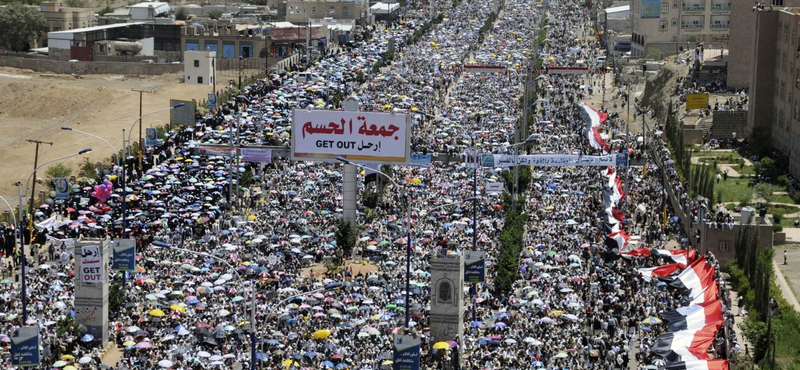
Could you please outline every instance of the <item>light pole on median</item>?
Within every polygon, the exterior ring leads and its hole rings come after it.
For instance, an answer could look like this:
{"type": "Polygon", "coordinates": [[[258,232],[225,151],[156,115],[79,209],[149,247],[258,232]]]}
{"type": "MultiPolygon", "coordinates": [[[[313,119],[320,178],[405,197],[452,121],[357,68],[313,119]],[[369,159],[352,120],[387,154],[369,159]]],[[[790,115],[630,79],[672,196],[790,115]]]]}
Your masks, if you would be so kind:
{"type": "Polygon", "coordinates": [[[119,157],[120,155],[110,142],[103,138],[99,136],[70,127],[66,126],[62,126],[61,129],[63,130],[72,131],[78,133],[98,139],[106,143],[111,149],[115,156],[116,161],[115,164],[118,165],[120,164],[119,157]]]}
{"type": "Polygon", "coordinates": [[[518,151],[517,147],[534,141],[536,140],[537,136],[536,134],[532,134],[523,141],[512,144],[506,145],[505,148],[509,149],[513,148],[514,152],[513,156],[514,156],[513,164],[514,168],[514,183],[512,199],[512,210],[516,211],[517,207],[517,203],[518,183],[519,180],[518,175],[518,151]]]}
{"type": "MultiPolygon", "coordinates": [[[[21,182],[17,182],[18,189],[19,215],[19,231],[21,266],[21,295],[23,315],[23,326],[27,321],[27,300],[26,267],[26,260],[24,248],[24,229],[22,224],[23,220],[23,211],[22,186],[21,182]]],[[[60,157],[43,163],[34,169],[28,178],[25,188],[25,195],[27,193],[30,182],[33,176],[39,169],[48,164],[65,159],[91,152],[92,148],[87,148],[76,153],[60,157]]]]}
{"type": "MultiPolygon", "coordinates": [[[[122,130],[123,144],[121,167],[122,198],[121,200],[122,204],[121,215],[121,236],[123,239],[127,237],[126,228],[126,200],[127,196],[126,167],[128,152],[128,144],[130,141],[130,136],[133,130],[134,125],[138,122],[141,123],[141,121],[144,117],[165,111],[175,109],[184,106],[186,103],[179,103],[169,107],[158,110],[142,115],[136,119],[129,129],[127,138],[125,134],[125,129],[122,130]]],[[[126,286],[127,272],[123,272],[122,277],[122,287],[126,286]]],[[[139,153],[141,153],[143,143],[140,143],[139,153]]]]}
{"type": "Polygon", "coordinates": [[[395,186],[402,190],[405,190],[407,215],[407,230],[406,264],[406,284],[405,307],[405,327],[409,330],[410,318],[410,267],[412,243],[411,224],[411,190],[400,185],[391,177],[380,171],[371,169],[365,166],[353,162],[343,157],[336,157],[336,159],[346,165],[351,165],[366,170],[370,170],[375,172],[386,178],[395,186]]]}
{"type": "MultiPolygon", "coordinates": [[[[150,244],[162,248],[172,250],[176,250],[185,253],[196,255],[213,259],[229,268],[237,279],[244,292],[244,285],[242,280],[235,268],[222,258],[213,255],[206,252],[200,252],[173,246],[167,243],[159,241],[154,241],[150,244]]],[[[250,287],[251,297],[250,335],[251,349],[251,354],[250,369],[255,370],[255,359],[256,355],[255,350],[255,302],[256,298],[255,293],[255,282],[251,281],[250,287]]],[[[242,321],[246,316],[246,310],[243,303],[242,308],[242,321]]]]}

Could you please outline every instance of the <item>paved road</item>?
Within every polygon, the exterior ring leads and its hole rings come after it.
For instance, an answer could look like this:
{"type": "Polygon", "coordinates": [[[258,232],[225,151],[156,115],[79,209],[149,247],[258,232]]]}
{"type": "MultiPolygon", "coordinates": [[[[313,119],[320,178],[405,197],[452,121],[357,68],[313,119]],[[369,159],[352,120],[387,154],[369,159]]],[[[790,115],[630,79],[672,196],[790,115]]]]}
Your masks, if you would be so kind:
{"type": "Polygon", "coordinates": [[[779,246],[774,253],[773,262],[777,284],[780,288],[785,299],[793,306],[796,311],[800,312],[800,302],[798,302],[794,288],[800,287],[800,270],[796,267],[800,262],[800,248],[793,246],[779,246]],[[783,258],[784,250],[787,252],[788,265],[783,264],[783,258]]]}

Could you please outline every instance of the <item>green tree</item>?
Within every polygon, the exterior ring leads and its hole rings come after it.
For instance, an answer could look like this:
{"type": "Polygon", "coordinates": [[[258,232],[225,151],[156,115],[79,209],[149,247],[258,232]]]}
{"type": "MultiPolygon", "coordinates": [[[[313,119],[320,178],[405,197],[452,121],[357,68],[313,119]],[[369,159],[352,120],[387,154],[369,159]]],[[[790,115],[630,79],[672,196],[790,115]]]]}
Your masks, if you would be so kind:
{"type": "Polygon", "coordinates": [[[117,317],[118,313],[121,312],[121,308],[125,301],[124,289],[120,283],[115,283],[110,285],[109,290],[109,296],[108,317],[111,318],[117,317]]]}
{"type": "Polygon", "coordinates": [[[86,0],[66,0],[65,4],[69,7],[78,8],[82,8],[86,7],[86,0]]]}
{"type": "Polygon", "coordinates": [[[99,11],[98,10],[98,15],[101,16],[102,16],[108,13],[111,13],[115,10],[109,6],[107,6],[105,7],[99,11]]]}
{"type": "Polygon", "coordinates": [[[47,22],[44,16],[38,9],[25,6],[17,2],[0,9],[0,30],[4,30],[0,33],[0,46],[13,51],[27,51],[30,47],[30,43],[42,37],[47,28],[47,22]]]}
{"type": "Polygon", "coordinates": [[[69,177],[72,173],[72,168],[68,167],[61,163],[51,166],[47,169],[45,173],[47,177],[47,183],[52,183],[52,179],[63,177],[69,177]]]}
{"type": "Polygon", "coordinates": [[[57,322],[57,335],[61,336],[65,334],[70,335],[73,337],[78,338],[81,336],[81,325],[70,315],[66,315],[57,322]]]}
{"type": "Polygon", "coordinates": [[[338,247],[342,249],[344,256],[349,256],[351,252],[355,246],[356,242],[356,236],[353,230],[352,226],[350,222],[341,218],[337,224],[337,228],[335,233],[335,237],[336,241],[338,247]]]}
{"type": "Polygon", "coordinates": [[[213,20],[217,20],[221,18],[222,16],[222,12],[221,10],[213,9],[215,10],[210,10],[207,14],[208,17],[213,20]]]}
{"type": "Polygon", "coordinates": [[[178,20],[183,20],[185,21],[188,17],[188,10],[184,7],[178,7],[175,13],[175,19],[178,20]]]}

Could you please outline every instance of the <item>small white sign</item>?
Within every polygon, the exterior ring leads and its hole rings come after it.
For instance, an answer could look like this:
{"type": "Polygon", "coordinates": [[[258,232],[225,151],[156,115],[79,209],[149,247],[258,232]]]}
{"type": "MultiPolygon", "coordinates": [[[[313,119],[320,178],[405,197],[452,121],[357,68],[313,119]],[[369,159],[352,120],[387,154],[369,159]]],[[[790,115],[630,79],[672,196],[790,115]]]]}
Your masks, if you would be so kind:
{"type": "Polygon", "coordinates": [[[494,182],[490,183],[486,183],[486,193],[489,194],[498,194],[502,192],[504,188],[504,183],[502,182],[494,182]]]}
{"type": "Polygon", "coordinates": [[[81,264],[80,268],[81,272],[81,283],[103,283],[103,271],[101,251],[99,246],[95,245],[83,245],[81,252],[81,264]]]}

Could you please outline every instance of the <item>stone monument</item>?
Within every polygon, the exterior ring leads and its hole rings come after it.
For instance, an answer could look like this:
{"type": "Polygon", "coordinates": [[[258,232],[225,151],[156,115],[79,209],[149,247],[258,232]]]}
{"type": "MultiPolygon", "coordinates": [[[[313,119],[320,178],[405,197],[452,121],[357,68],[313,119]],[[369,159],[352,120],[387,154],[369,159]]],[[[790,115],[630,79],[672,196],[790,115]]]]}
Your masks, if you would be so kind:
{"type": "Polygon", "coordinates": [[[111,242],[106,239],[77,239],[75,243],[74,253],[75,257],[75,317],[76,321],[87,328],[87,333],[93,335],[96,341],[101,341],[103,349],[108,344],[108,325],[109,271],[108,260],[111,253],[111,242]]]}
{"type": "Polygon", "coordinates": [[[463,336],[464,295],[463,288],[464,265],[462,255],[452,255],[447,257],[433,258],[430,263],[431,269],[430,328],[431,344],[442,341],[454,340],[460,343],[463,336]]]}

